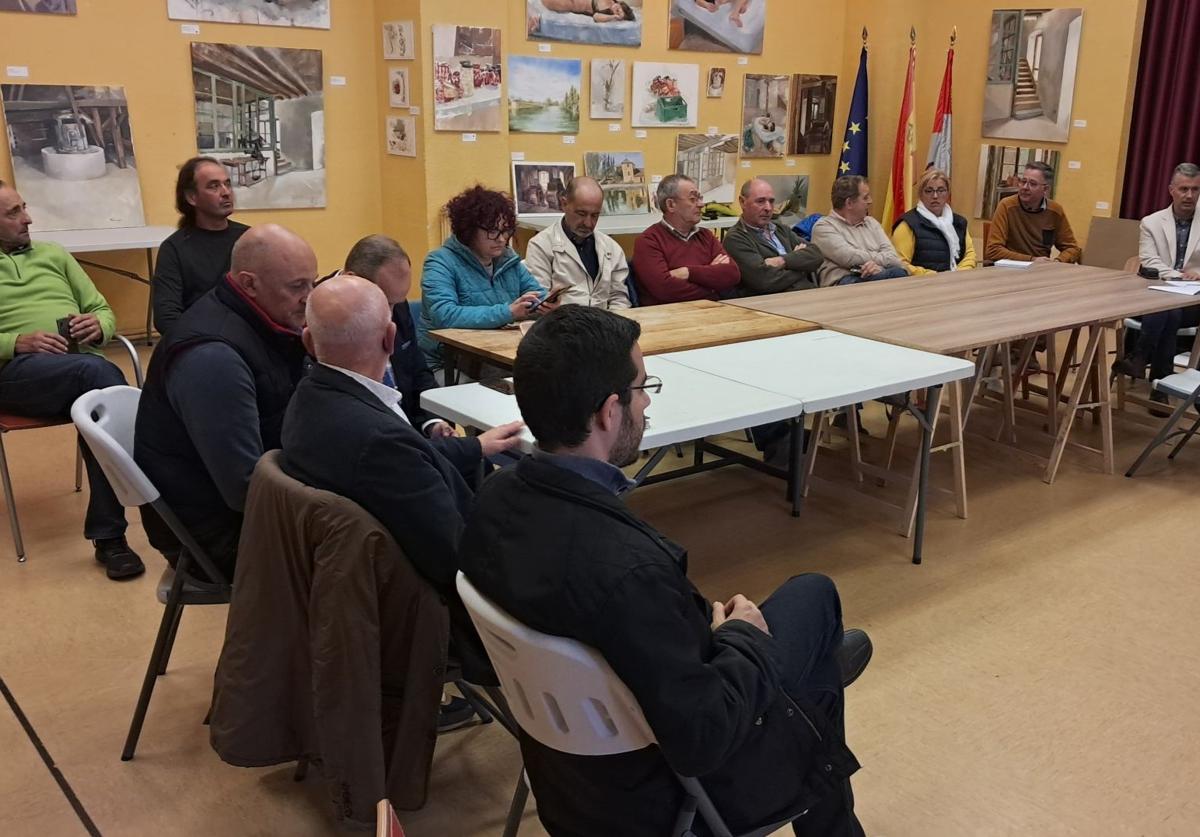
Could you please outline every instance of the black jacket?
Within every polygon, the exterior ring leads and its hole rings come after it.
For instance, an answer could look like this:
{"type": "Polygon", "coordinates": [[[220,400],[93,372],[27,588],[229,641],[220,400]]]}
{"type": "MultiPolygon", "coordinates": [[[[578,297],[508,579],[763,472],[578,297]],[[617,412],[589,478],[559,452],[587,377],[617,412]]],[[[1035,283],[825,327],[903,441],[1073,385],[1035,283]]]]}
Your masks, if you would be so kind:
{"type": "Polygon", "coordinates": [[[951,264],[956,264],[962,260],[967,240],[967,219],[956,213],[952,213],[952,225],[958,237],[959,247],[952,260],[948,242],[936,225],[923,216],[915,208],[905,213],[895,226],[902,222],[907,224],[912,231],[915,241],[911,263],[916,266],[939,272],[950,270],[951,264]]]}
{"type": "Polygon", "coordinates": [[[451,607],[452,633],[467,676],[475,682],[492,683],[486,658],[453,589],[457,569],[456,552],[472,494],[458,469],[416,430],[359,383],[339,371],[317,364],[296,389],[283,424],[281,468],[290,476],[310,486],[335,493],[356,502],[387,528],[416,570],[440,592],[451,607]]]}
{"type": "Polygon", "coordinates": [[[733,831],[794,817],[830,793],[838,793],[858,764],[823,713],[785,693],[779,685],[779,665],[771,638],[745,622],[733,620],[712,631],[710,602],[686,578],[686,552],[653,530],[598,484],[546,461],[528,457],[490,477],[481,488],[461,543],[459,560],[465,574],[485,594],[520,621],[540,631],[576,639],[598,650],[638,700],[660,746],[615,756],[578,757],[551,750],[523,735],[522,749],[542,821],[552,835],[660,835],[668,832],[682,794],[667,765],[684,775],[699,776],[733,831]],[[537,525],[527,525],[530,509],[537,509],[537,525]]]}
{"type": "MultiPolygon", "coordinates": [[[[439,385],[428,367],[424,355],[419,346],[409,304],[403,301],[393,307],[392,319],[397,328],[391,364],[395,387],[402,395],[401,407],[414,427],[423,434],[423,424],[439,417],[420,407],[420,394],[439,385]]],[[[432,445],[456,466],[461,474],[473,484],[482,454],[479,441],[476,437],[455,436],[430,440],[432,445]]]]}

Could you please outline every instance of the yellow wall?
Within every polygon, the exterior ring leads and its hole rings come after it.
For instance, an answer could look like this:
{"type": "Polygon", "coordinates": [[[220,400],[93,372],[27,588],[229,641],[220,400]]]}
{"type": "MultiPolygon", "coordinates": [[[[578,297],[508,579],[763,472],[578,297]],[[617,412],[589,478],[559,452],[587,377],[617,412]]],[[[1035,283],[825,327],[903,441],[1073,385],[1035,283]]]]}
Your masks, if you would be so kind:
{"type": "MultiPolygon", "coordinates": [[[[1131,105],[1144,1],[1076,0],[1064,4],[1084,9],[1072,118],[1087,120],[1087,128],[1072,127],[1066,144],[982,138],[981,132],[982,104],[992,9],[1022,7],[988,0],[960,0],[954,4],[916,0],[851,0],[846,4],[842,80],[849,85],[857,68],[862,25],[869,27],[869,72],[871,88],[871,177],[879,215],[888,176],[906,64],[909,26],[916,26],[918,41],[916,92],[917,123],[917,172],[924,168],[950,34],[957,25],[958,39],[955,55],[953,103],[953,198],[956,209],[970,219],[974,213],[980,148],[983,143],[1038,145],[1062,151],[1056,199],[1063,204],[1078,237],[1084,242],[1092,215],[1117,216],[1124,159],[1124,137],[1131,105]],[[1067,161],[1080,161],[1081,169],[1069,170],[1067,161]],[[1097,209],[1097,202],[1108,202],[1110,209],[1097,209]]],[[[981,222],[972,220],[974,235],[981,234],[981,222]]],[[[840,108],[839,135],[846,109],[840,108]]],[[[840,104],[848,106],[848,95],[840,104]]]]}
{"type": "MultiPolygon", "coordinates": [[[[649,175],[672,172],[676,129],[649,129],[646,139],[636,139],[627,114],[618,133],[609,133],[610,120],[583,119],[576,145],[565,145],[559,135],[479,133],[476,143],[462,143],[460,133],[432,130],[431,25],[440,23],[501,27],[503,55],[547,55],[525,37],[524,0],[339,0],[333,4],[333,30],[202,24],[200,36],[182,36],[179,22],[166,19],[165,0],[80,0],[78,17],[0,13],[3,63],[29,66],[29,84],[122,84],[128,96],[147,223],[174,224],[172,193],[177,164],[195,153],[188,44],[190,40],[319,49],[324,52],[327,146],[327,209],[239,212],[247,223],[279,222],[296,230],[314,245],[323,271],[338,266],[349,246],[363,234],[383,230],[412,250],[418,277],[424,252],[441,244],[440,207],[456,192],[474,182],[509,191],[512,152],[523,151],[527,160],[571,160],[582,170],[584,151],[643,150],[649,175]],[[408,66],[417,115],[418,158],[388,156],[383,137],[387,103],[386,66],[408,66]],[[416,61],[383,62],[380,23],[397,19],[414,20],[416,61]],[[330,75],[346,76],[347,87],[330,87],[330,75]]],[[[764,53],[741,65],[733,54],[667,51],[667,11],[663,0],[646,0],[642,45],[639,49],[552,43],[547,57],[582,58],[584,108],[589,97],[588,62],[603,57],[699,64],[702,84],[709,66],[727,67],[726,93],[722,99],[700,98],[697,130],[739,131],[742,76],[747,72],[837,74],[839,80],[833,154],[793,156],[794,168],[782,160],[756,160],[738,171],[738,182],[754,174],[810,174],[810,209],[825,212],[857,65],[861,26],[870,27],[871,172],[877,195],[885,189],[911,24],[918,28],[917,170],[923,167],[950,30],[958,26],[954,96],[955,205],[971,216],[975,198],[988,33],[993,2],[966,0],[950,4],[927,0],[849,0],[796,14],[785,0],[772,0],[764,53]]],[[[1087,128],[1073,128],[1063,151],[1058,195],[1082,238],[1092,214],[1116,214],[1143,1],[1073,0],[1085,10],[1073,118],[1088,120],[1087,128]],[[1066,169],[1069,159],[1083,163],[1079,171],[1066,169]],[[1108,202],[1111,210],[1095,210],[1097,201],[1108,202]]],[[[146,290],[128,281],[95,272],[97,283],[115,307],[122,330],[138,331],[145,312],[146,290]]],[[[143,269],[140,254],[103,257],[128,269],[143,269]]],[[[0,179],[12,175],[6,144],[0,144],[0,179]]]]}
{"type": "MultiPolygon", "coordinates": [[[[249,224],[278,222],[296,231],[314,245],[321,269],[336,268],[357,236],[378,230],[382,221],[379,154],[383,139],[378,92],[382,89],[381,39],[374,16],[352,13],[352,7],[370,0],[334,2],[332,30],[260,26],[202,24],[200,36],[181,35],[180,22],[167,19],[165,0],[78,0],[78,16],[0,13],[1,64],[29,66],[29,79],[2,79],[37,84],[122,85],[127,97],[147,224],[174,225],[173,193],[178,164],[196,153],[189,48],[190,40],[323,50],[326,117],[327,209],[242,212],[235,217],[249,224]],[[346,76],[346,87],[329,87],[330,75],[346,76]]],[[[118,313],[119,328],[132,332],[144,329],[147,289],[130,281],[92,271],[98,285],[118,313]]],[[[97,259],[145,273],[144,257],[140,254],[121,256],[104,254],[97,259]]],[[[0,144],[0,179],[12,180],[7,142],[0,144]]]]}

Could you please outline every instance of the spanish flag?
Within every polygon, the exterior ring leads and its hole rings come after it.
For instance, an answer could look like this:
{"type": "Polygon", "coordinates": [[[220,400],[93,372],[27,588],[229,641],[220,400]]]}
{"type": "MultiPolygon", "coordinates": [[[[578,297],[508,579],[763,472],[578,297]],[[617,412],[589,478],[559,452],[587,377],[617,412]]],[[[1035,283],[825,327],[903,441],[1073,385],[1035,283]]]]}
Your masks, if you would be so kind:
{"type": "Polygon", "coordinates": [[[916,52],[914,30],[909,52],[907,69],[897,130],[893,151],[891,173],[881,221],[885,229],[890,231],[913,203],[912,196],[914,177],[915,135],[914,83],[916,52]]]}

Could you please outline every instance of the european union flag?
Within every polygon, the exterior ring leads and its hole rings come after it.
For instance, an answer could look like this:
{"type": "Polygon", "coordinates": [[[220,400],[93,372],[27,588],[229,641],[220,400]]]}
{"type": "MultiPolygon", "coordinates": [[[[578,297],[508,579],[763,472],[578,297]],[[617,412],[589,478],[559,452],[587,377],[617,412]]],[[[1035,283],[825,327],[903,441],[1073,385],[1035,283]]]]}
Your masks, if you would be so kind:
{"type": "Polygon", "coordinates": [[[867,49],[864,43],[860,56],[860,61],[840,155],[837,175],[867,175],[868,159],[868,91],[867,68],[867,49]]]}

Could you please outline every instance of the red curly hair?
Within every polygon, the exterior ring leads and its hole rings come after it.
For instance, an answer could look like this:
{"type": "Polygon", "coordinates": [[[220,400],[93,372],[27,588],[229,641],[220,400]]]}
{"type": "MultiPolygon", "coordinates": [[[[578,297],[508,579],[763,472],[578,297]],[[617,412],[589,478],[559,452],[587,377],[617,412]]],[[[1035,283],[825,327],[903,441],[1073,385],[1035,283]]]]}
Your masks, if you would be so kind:
{"type": "Polygon", "coordinates": [[[486,188],[478,183],[455,196],[444,206],[454,235],[464,245],[470,246],[477,230],[493,231],[502,230],[511,234],[516,229],[516,217],[512,200],[508,194],[486,188]]]}

